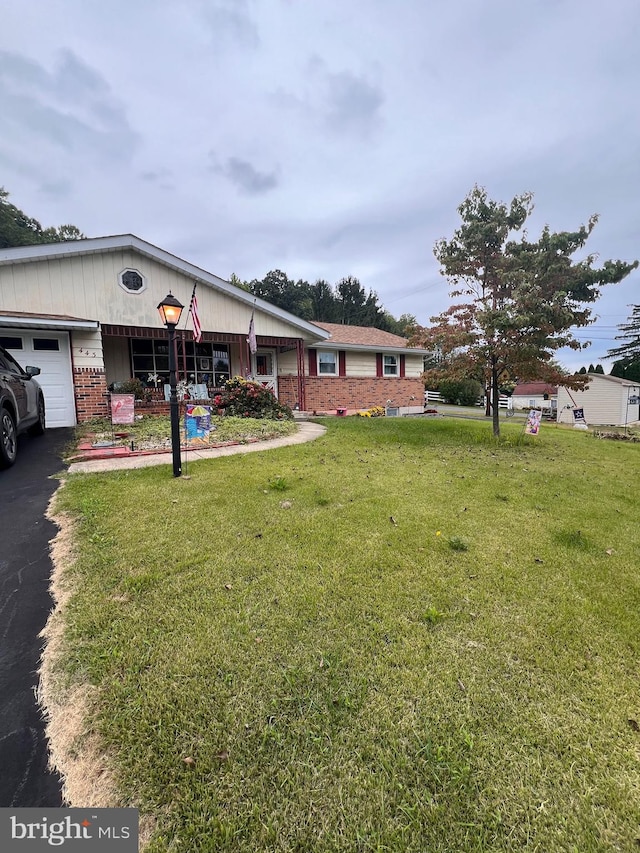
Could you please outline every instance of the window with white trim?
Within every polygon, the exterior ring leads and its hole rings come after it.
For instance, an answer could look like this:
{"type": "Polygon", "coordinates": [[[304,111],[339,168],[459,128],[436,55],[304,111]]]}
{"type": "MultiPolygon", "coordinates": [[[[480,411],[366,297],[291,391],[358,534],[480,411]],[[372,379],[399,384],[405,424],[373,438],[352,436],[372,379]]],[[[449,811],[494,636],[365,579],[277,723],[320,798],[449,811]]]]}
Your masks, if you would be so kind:
{"type": "Polygon", "coordinates": [[[398,356],[385,354],[383,357],[383,376],[399,376],[399,360],[398,356]]]}
{"type": "Polygon", "coordinates": [[[118,280],[122,289],[131,294],[139,294],[146,290],[146,278],[136,269],[127,268],[120,272],[118,280]]]}
{"type": "Polygon", "coordinates": [[[338,356],[336,351],[317,351],[317,359],[318,375],[338,375],[338,356]]]}

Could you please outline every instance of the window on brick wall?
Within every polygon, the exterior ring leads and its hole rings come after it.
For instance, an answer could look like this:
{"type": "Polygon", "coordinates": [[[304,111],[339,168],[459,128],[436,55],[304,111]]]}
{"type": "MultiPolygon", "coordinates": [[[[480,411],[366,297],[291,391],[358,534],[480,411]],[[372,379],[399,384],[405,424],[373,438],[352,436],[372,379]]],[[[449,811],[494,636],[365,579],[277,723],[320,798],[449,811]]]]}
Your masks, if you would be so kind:
{"type": "Polygon", "coordinates": [[[318,375],[338,375],[338,355],[336,351],[318,351],[317,355],[318,363],[318,375]]]}
{"type": "Polygon", "coordinates": [[[383,357],[383,376],[399,376],[399,360],[398,356],[385,354],[383,357]]]}

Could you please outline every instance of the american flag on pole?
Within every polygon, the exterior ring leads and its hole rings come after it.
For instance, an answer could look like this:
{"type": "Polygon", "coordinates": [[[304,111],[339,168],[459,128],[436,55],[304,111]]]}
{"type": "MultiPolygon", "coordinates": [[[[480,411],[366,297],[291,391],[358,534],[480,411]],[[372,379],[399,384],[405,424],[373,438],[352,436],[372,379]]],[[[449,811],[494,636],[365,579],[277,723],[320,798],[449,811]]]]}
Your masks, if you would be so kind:
{"type": "Polygon", "coordinates": [[[254,312],[252,312],[247,340],[251,354],[255,354],[257,351],[257,340],[255,331],[254,320],[254,312]]]}
{"type": "Polygon", "coordinates": [[[189,311],[193,321],[193,333],[195,342],[200,342],[202,335],[202,329],[198,313],[198,309],[196,291],[197,284],[194,285],[189,311]]]}

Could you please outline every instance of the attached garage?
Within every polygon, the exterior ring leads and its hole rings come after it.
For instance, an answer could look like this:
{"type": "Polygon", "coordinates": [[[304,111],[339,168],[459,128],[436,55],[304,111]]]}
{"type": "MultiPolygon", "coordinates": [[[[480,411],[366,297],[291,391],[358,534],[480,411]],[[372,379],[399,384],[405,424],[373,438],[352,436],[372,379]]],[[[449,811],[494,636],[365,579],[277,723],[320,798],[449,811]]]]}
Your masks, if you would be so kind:
{"type": "Polygon", "coordinates": [[[74,426],[76,421],[70,349],[68,332],[28,331],[21,329],[2,329],[0,331],[0,344],[8,350],[24,369],[28,364],[39,367],[42,373],[36,378],[44,391],[47,428],[74,426]]]}
{"type": "Polygon", "coordinates": [[[15,312],[0,312],[0,344],[8,350],[23,368],[29,365],[40,367],[41,372],[37,379],[43,390],[45,398],[47,428],[75,426],[77,421],[75,399],[72,354],[72,335],[98,330],[98,323],[75,318],[56,316],[41,317],[15,312]]]}

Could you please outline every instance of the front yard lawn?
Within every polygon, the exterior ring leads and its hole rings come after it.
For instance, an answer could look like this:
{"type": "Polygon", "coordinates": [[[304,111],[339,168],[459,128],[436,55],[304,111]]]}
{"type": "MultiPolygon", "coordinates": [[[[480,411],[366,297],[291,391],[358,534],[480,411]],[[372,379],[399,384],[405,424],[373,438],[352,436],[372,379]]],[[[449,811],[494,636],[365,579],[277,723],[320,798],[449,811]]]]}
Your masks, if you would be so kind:
{"type": "Polygon", "coordinates": [[[74,559],[57,577],[63,641],[48,657],[46,695],[64,702],[64,690],[82,689],[85,719],[70,743],[76,757],[95,735],[108,754],[117,804],[136,805],[151,818],[149,851],[308,851],[312,853],[478,851],[631,851],[640,835],[640,700],[638,690],[640,581],[637,551],[639,447],[543,425],[538,438],[523,438],[521,425],[504,424],[502,442],[492,440],[489,423],[412,418],[327,420],[328,434],[311,444],[193,463],[191,479],[175,480],[162,468],[69,477],[56,500],[55,513],[73,519],[74,559]]]}

